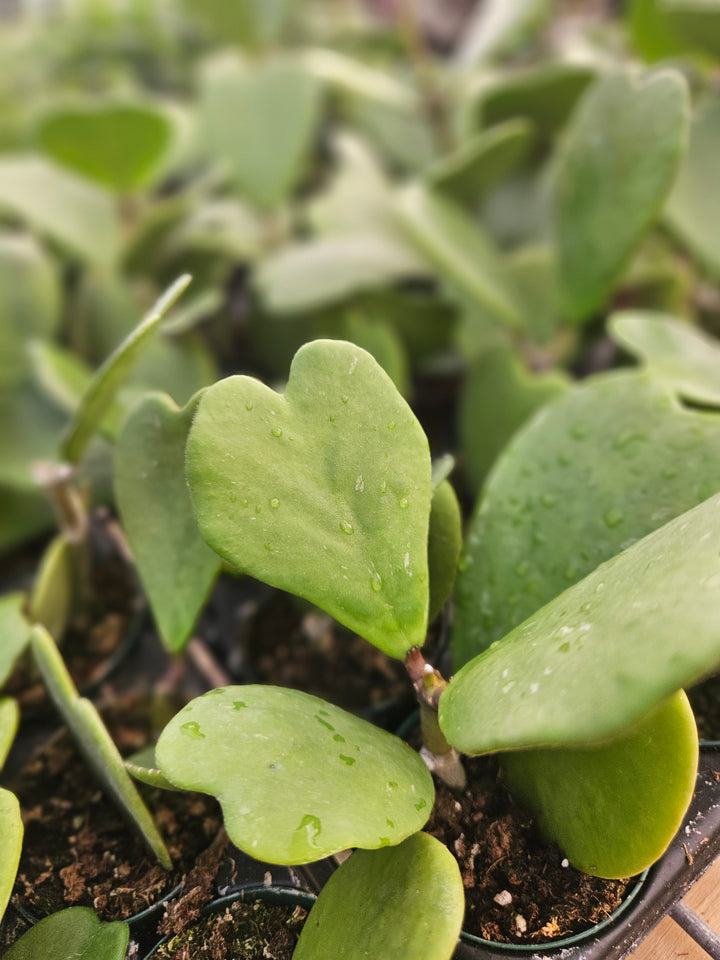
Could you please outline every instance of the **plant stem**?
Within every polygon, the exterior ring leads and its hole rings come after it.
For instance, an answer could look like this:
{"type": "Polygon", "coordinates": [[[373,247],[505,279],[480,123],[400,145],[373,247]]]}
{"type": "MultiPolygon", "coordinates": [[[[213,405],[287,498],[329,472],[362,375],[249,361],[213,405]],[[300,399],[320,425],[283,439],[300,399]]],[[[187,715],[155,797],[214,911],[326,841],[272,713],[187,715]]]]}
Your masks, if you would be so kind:
{"type": "Polygon", "coordinates": [[[414,687],[420,708],[423,745],[420,753],[428,767],[445,783],[453,789],[463,789],[467,782],[465,771],[458,753],[448,742],[441,730],[438,721],[438,701],[448,682],[441,675],[423,656],[420,649],[416,647],[409,652],[404,660],[406,669],[414,687]]]}

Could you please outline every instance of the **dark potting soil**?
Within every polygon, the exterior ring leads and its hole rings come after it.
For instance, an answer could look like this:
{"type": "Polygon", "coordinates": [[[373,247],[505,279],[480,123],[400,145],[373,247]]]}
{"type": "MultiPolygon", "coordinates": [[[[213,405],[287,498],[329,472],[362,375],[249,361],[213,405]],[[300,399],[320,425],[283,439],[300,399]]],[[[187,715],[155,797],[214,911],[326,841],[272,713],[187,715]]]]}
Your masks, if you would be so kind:
{"type": "MultiPolygon", "coordinates": [[[[172,857],[174,870],[166,871],[158,865],[137,830],[126,824],[115,804],[107,798],[66,731],[62,730],[36,751],[11,787],[19,798],[25,829],[22,853],[12,901],[40,917],[73,904],[92,907],[103,920],[126,919],[152,905],[176,887],[200,853],[211,845],[223,822],[216,800],[200,794],[165,791],[138,784],[139,790],[151,812],[172,857]]],[[[127,755],[148,743],[148,716],[132,698],[124,698],[105,719],[122,754],[127,755]]]]}
{"type": "Polygon", "coordinates": [[[262,902],[246,903],[236,901],[222,911],[205,916],[160,947],[154,956],[158,960],[226,960],[231,957],[235,960],[291,960],[294,949],[307,914],[305,910],[299,906],[270,905],[262,902]]]}
{"type": "Polygon", "coordinates": [[[688,696],[694,713],[700,739],[707,741],[720,741],[720,675],[715,675],[687,691],[688,696]]]}
{"type": "Polygon", "coordinates": [[[516,805],[498,779],[496,763],[490,758],[467,759],[465,765],[469,781],[468,789],[456,792],[436,782],[436,803],[426,830],[445,843],[458,860],[465,889],[466,907],[464,930],[484,939],[499,942],[532,944],[573,935],[587,929],[610,916],[634,884],[634,880],[605,880],[589,876],[570,867],[557,848],[545,843],[538,835],[531,816],[516,805]]]}

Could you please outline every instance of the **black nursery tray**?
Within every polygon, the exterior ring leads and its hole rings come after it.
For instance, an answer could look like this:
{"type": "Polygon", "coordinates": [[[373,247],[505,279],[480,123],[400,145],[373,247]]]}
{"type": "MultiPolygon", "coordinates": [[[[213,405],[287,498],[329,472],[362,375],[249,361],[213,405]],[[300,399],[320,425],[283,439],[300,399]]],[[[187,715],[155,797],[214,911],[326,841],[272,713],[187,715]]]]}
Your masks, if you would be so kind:
{"type": "MultiPolygon", "coordinates": [[[[715,748],[703,748],[701,752],[696,791],[685,822],[662,859],[652,867],[637,896],[615,921],[597,935],[574,946],[555,948],[516,949],[484,946],[461,941],[454,955],[454,960],[508,960],[512,956],[529,960],[622,960],[681,899],[692,885],[720,854],[720,752],[715,748]]],[[[715,945],[702,944],[712,957],[720,957],[715,945]]],[[[691,915],[685,928],[693,935],[691,915]]]]}

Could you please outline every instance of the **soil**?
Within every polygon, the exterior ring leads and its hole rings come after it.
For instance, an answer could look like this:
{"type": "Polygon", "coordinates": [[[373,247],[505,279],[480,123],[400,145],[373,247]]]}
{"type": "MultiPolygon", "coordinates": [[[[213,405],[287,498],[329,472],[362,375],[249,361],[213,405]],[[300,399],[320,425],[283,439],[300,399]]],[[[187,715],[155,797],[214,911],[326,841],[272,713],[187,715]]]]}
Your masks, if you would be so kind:
{"type": "Polygon", "coordinates": [[[700,739],[706,741],[720,741],[720,675],[715,675],[687,691],[688,696],[694,713],[700,739]]]}
{"type": "Polygon", "coordinates": [[[491,758],[478,758],[465,761],[469,782],[468,788],[456,793],[436,782],[436,806],[425,830],[443,841],[458,859],[466,895],[465,931],[489,941],[533,944],[569,936],[581,932],[606,919],[619,906],[635,880],[605,880],[589,876],[570,867],[558,849],[545,843],[538,835],[531,816],[515,804],[498,779],[496,764],[491,758]]]}
{"type": "Polygon", "coordinates": [[[240,960],[291,960],[294,949],[307,914],[305,910],[299,906],[270,905],[262,902],[244,903],[238,900],[220,912],[209,914],[159,947],[154,956],[157,960],[226,960],[230,957],[240,960]]]}
{"type": "MultiPolygon", "coordinates": [[[[107,799],[65,730],[60,731],[45,745],[36,751],[11,787],[19,798],[25,827],[23,850],[11,903],[40,917],[73,904],[93,907],[102,920],[128,919],[169,894],[182,880],[201,851],[205,850],[217,836],[223,820],[216,800],[199,794],[164,791],[138,784],[138,788],[155,819],[176,867],[166,872],[156,862],[137,831],[125,824],[114,803],[107,799]]],[[[112,710],[103,713],[121,754],[127,755],[147,744],[150,725],[148,709],[140,708],[137,700],[127,697],[115,704],[112,710]]]]}

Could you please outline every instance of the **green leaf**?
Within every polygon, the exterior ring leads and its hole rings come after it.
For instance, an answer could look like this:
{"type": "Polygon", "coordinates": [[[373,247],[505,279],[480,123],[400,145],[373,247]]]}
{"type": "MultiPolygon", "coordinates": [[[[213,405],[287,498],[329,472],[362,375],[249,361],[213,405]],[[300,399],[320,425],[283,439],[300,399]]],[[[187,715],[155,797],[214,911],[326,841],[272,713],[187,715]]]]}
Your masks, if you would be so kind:
{"type": "Polygon", "coordinates": [[[516,328],[520,323],[519,308],[500,256],[475,222],[458,206],[416,182],[398,193],[397,212],[399,222],[409,238],[443,280],[483,308],[499,323],[516,328]]]}
{"type": "Polygon", "coordinates": [[[117,441],[115,451],[115,495],[124,530],[165,647],[174,652],[181,650],[189,638],[220,569],[220,559],[205,543],[198,530],[184,476],[185,445],[199,397],[180,410],[167,396],[156,394],[148,397],[127,419],[117,441]]]}
{"type": "Polygon", "coordinates": [[[686,695],[680,691],[617,739],[597,745],[567,749],[543,749],[506,753],[501,759],[503,775],[514,798],[532,812],[543,835],[560,846],[575,868],[600,877],[627,877],[642,872],[662,855],[681,825],[693,794],[697,774],[698,744],[694,717],[686,695]]]}
{"type": "Polygon", "coordinates": [[[65,106],[58,105],[45,114],[38,124],[36,133],[39,146],[49,157],[80,175],[116,191],[131,191],[146,187],[157,178],[170,151],[173,137],[173,125],[168,113],[145,102],[131,103],[94,100],[65,106]]]}
{"type": "Polygon", "coordinates": [[[0,420],[2,427],[0,434],[0,483],[22,492],[37,490],[32,471],[34,461],[51,461],[57,459],[59,436],[66,423],[66,417],[40,393],[34,384],[27,378],[12,388],[8,387],[0,390],[0,420]]]}
{"type": "MultiPolygon", "coordinates": [[[[12,893],[21,853],[24,830],[19,804],[15,795],[6,789],[0,788],[0,846],[4,855],[0,859],[0,921],[3,916],[12,893]]],[[[11,956],[12,950],[10,954],[5,954],[6,959],[11,956]]]]}
{"type": "Polygon", "coordinates": [[[716,58],[720,57],[720,2],[716,0],[661,0],[660,6],[677,32],[695,46],[710,53],[716,58]]]}
{"type": "Polygon", "coordinates": [[[242,0],[236,3],[229,3],[225,0],[182,0],[182,5],[191,16],[210,30],[213,35],[223,43],[238,43],[242,46],[252,49],[265,46],[275,41],[281,34],[296,4],[296,0],[242,0]]]}
{"type": "Polygon", "coordinates": [[[361,291],[382,288],[400,280],[429,272],[423,263],[400,239],[374,232],[337,235],[288,246],[265,258],[255,272],[255,284],[266,308],[273,313],[288,313],[312,310],[343,301],[361,291]]]}
{"type": "Polygon", "coordinates": [[[557,178],[557,238],[559,250],[559,267],[565,310],[570,320],[582,321],[604,305],[647,229],[654,223],[670,190],[685,146],[688,108],[687,86],[680,73],[665,71],[643,78],[634,78],[624,72],[609,73],[596,82],[581,101],[568,129],[557,178]]]}
{"type": "Polygon", "coordinates": [[[564,393],[569,387],[569,380],[561,372],[549,371],[539,375],[531,375],[508,346],[498,345],[482,354],[467,373],[462,394],[460,416],[460,427],[464,466],[475,490],[479,490],[490,468],[510,439],[525,422],[542,407],[564,393]]]}
{"type": "Polygon", "coordinates": [[[44,627],[37,625],[31,629],[31,645],[35,662],[55,705],[72,734],[89,765],[111,798],[140,832],[161,866],[169,870],[173,865],[169,854],[148,810],[124,766],[123,760],[96,709],[90,701],[80,697],[52,638],[44,627]]]}
{"type": "Polygon", "coordinates": [[[391,107],[404,108],[411,108],[417,105],[417,97],[412,88],[404,84],[384,71],[369,66],[365,63],[331,49],[309,48],[302,53],[302,63],[312,75],[342,93],[351,95],[391,107]]]}
{"type": "Polygon", "coordinates": [[[683,409],[665,386],[636,371],[600,376],[570,390],[516,436],[495,467],[470,525],[458,581],[453,653],[455,667],[461,665],[610,557],[720,489],[720,417],[683,409]]]}
{"type": "Polygon", "coordinates": [[[432,499],[428,539],[428,558],[430,593],[429,612],[429,622],[433,621],[440,612],[453,589],[462,543],[462,520],[459,502],[452,486],[447,479],[442,479],[434,488],[432,499]]]}
{"type": "Polygon", "coordinates": [[[173,785],[162,773],[157,765],[155,757],[155,745],[151,744],[125,759],[124,765],[129,774],[136,780],[161,789],[174,791],[178,792],[178,788],[173,785]]]}
{"type": "Polygon", "coordinates": [[[355,343],[371,354],[390,377],[398,390],[404,397],[410,393],[410,379],[409,364],[405,348],[400,336],[393,326],[379,318],[369,316],[361,307],[347,312],[342,326],[343,338],[355,343]]]}
{"type": "Polygon", "coordinates": [[[343,341],[318,340],[305,345],[295,356],[284,397],[250,377],[230,377],[212,386],[203,395],[188,439],[187,476],[200,530],[210,546],[234,566],[270,584],[307,598],[392,656],[400,658],[425,639],[428,600],[427,536],[431,494],[429,444],[418,422],[382,368],[361,348],[343,341]]]}
{"type": "Polygon", "coordinates": [[[98,188],[43,159],[31,155],[0,158],[0,211],[19,217],[26,224],[61,245],[70,254],[90,263],[110,265],[116,260],[119,241],[119,226],[116,209],[111,196],[98,188]]]}
{"type": "Polygon", "coordinates": [[[61,643],[70,615],[74,591],[74,577],[76,573],[73,563],[72,546],[64,536],[58,535],[50,542],[43,553],[28,602],[28,618],[31,623],[42,623],[56,642],[61,643]]]}
{"type": "Polygon", "coordinates": [[[645,364],[652,375],[664,381],[685,400],[713,407],[720,407],[720,343],[703,332],[673,317],[647,311],[622,311],[612,315],[609,322],[609,331],[614,340],[645,364]]]}
{"type": "Polygon", "coordinates": [[[155,753],[162,773],[177,786],[216,795],[223,808],[225,826],[232,842],[256,858],[274,863],[296,864],[313,861],[349,847],[376,848],[397,843],[423,826],[432,810],[434,791],[431,776],[419,756],[398,738],[318,698],[294,690],[266,685],[246,685],[215,689],[189,703],[170,722],[159,738],[155,753]]]}
{"type": "Polygon", "coordinates": [[[718,153],[720,149],[720,102],[714,97],[700,102],[694,114],[690,130],[690,143],[668,201],[665,214],[668,225],[674,234],[698,259],[716,279],[720,278],[720,237],[716,226],[720,217],[720,185],[716,174],[718,153]]]}
{"type": "Polygon", "coordinates": [[[53,335],[59,323],[61,307],[61,289],[57,272],[50,260],[32,237],[14,233],[0,234],[0,336],[2,336],[3,348],[0,358],[0,385],[18,383],[28,365],[24,353],[26,342],[33,337],[48,337],[53,335]]]}
{"type": "Polygon", "coordinates": [[[464,890],[457,862],[446,847],[429,834],[415,833],[395,847],[374,851],[358,850],[336,870],[323,888],[304,926],[293,956],[294,960],[363,960],[368,957],[378,960],[449,960],[455,949],[464,914],[464,890]]]}
{"type": "Polygon", "coordinates": [[[247,65],[237,58],[225,56],[215,60],[205,73],[200,95],[200,121],[203,138],[209,152],[227,165],[228,171],[243,195],[261,207],[275,209],[287,201],[301,176],[320,121],[322,88],[305,69],[288,61],[273,60],[247,65]]]}
{"type": "MultiPolygon", "coordinates": [[[[19,721],[19,708],[17,702],[13,699],[9,697],[0,697],[0,770],[1,770],[11,747],[16,733],[19,721]]],[[[0,910],[0,917],[2,914],[2,910],[0,910]]]]}
{"type": "Polygon", "coordinates": [[[630,0],[627,8],[627,17],[633,46],[646,61],[658,61],[677,55],[683,50],[683,45],[667,14],[663,9],[662,0],[630,0]]]}
{"type": "Polygon", "coordinates": [[[474,202],[516,167],[526,158],[533,139],[533,128],[530,122],[521,117],[497,125],[472,136],[456,151],[433,164],[427,172],[426,178],[429,185],[461,202],[474,202]]]}
{"type": "Polygon", "coordinates": [[[4,685],[11,673],[17,660],[25,650],[30,640],[30,626],[24,614],[25,594],[20,592],[12,592],[0,597],[0,635],[2,639],[0,646],[0,688],[4,685]]]}
{"type": "Polygon", "coordinates": [[[130,929],[126,923],[120,921],[102,923],[88,907],[71,907],[47,917],[35,924],[13,945],[5,956],[5,960],[37,960],[41,957],[45,960],[124,960],[130,929]]]}
{"type": "Polygon", "coordinates": [[[20,491],[0,484],[0,557],[11,553],[18,547],[32,539],[53,530],[56,525],[51,506],[43,491],[20,491]]]}
{"type": "Polygon", "coordinates": [[[716,547],[720,530],[720,495],[716,495],[619,553],[535,613],[505,637],[464,666],[452,679],[440,699],[439,720],[447,739],[460,751],[470,753],[553,745],[584,745],[614,736],[630,726],[662,700],[709,675],[720,663],[720,615],[715,594],[720,578],[720,555],[716,547]]]}
{"type": "Polygon", "coordinates": [[[535,32],[549,20],[553,12],[553,3],[549,0],[516,0],[512,4],[502,0],[490,0],[480,5],[464,31],[462,42],[455,56],[456,62],[465,67],[482,65],[493,59],[506,54],[522,43],[527,42],[529,35],[535,32]]]}
{"type": "Polygon", "coordinates": [[[130,374],[132,367],[147,345],[148,339],[158,326],[166,313],[187,287],[191,279],[187,274],[174,282],[157,301],[151,310],[138,325],[97,370],[63,438],[62,451],[64,458],[71,462],[79,462],[93,436],[99,430],[103,419],[112,406],[118,391],[130,374]]]}

